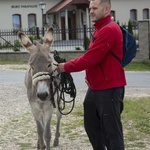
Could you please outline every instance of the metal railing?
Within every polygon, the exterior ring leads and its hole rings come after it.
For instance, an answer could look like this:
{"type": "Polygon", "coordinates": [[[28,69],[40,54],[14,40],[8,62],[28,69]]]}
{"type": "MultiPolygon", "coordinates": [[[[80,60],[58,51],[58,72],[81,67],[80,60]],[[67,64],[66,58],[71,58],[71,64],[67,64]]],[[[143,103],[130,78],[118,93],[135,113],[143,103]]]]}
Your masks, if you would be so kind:
{"type": "MultiPolygon", "coordinates": [[[[65,50],[63,51],[72,50],[83,50],[87,49],[89,42],[91,33],[93,32],[93,28],[86,28],[86,26],[82,27],[84,28],[66,29],[63,30],[58,28],[54,28],[53,35],[54,40],[51,50],[65,50]]],[[[17,34],[19,30],[0,30],[0,51],[22,51],[26,50],[22,47],[18,37],[17,34]]],[[[28,29],[21,29],[20,31],[24,32],[31,40],[33,43],[35,39],[36,40],[42,41],[42,29],[39,29],[37,26],[36,28],[28,29]]],[[[44,31],[45,33],[47,29],[45,29],[44,31]]]]}

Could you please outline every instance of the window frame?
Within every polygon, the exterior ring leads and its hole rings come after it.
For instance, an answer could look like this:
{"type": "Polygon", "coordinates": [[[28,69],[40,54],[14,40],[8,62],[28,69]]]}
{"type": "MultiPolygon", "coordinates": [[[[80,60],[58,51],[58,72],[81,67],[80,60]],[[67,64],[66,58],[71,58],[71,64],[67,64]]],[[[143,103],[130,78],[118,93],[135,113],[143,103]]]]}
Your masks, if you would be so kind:
{"type": "Polygon", "coordinates": [[[13,14],[12,17],[12,25],[14,30],[20,30],[22,27],[21,19],[21,15],[19,14],[13,14]],[[17,19],[17,17],[18,17],[18,18],[17,19]],[[17,25],[17,23],[18,23],[18,24],[17,25]]]}

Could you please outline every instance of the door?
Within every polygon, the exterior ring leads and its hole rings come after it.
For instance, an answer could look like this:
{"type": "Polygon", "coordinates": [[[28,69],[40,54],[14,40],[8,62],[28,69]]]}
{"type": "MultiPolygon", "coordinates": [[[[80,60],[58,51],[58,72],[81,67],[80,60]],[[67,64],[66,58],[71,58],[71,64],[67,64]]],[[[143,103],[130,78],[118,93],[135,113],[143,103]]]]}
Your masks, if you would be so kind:
{"type": "Polygon", "coordinates": [[[62,40],[66,40],[65,25],[65,17],[61,17],[61,28],[62,40]]]}
{"type": "Polygon", "coordinates": [[[73,11],[69,12],[68,24],[69,28],[69,39],[76,39],[76,14],[75,14],[71,12],[73,11]]]}

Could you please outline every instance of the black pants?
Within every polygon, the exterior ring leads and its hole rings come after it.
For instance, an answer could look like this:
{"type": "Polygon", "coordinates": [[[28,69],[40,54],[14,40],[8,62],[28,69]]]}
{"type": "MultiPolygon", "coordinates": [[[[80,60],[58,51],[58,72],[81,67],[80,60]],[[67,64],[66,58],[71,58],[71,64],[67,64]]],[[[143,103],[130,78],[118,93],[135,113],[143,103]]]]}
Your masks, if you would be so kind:
{"type": "Polygon", "coordinates": [[[106,90],[100,90],[96,91],[89,89],[88,89],[84,102],[84,124],[86,132],[92,145],[94,150],[106,150],[107,147],[107,150],[124,150],[124,143],[122,127],[121,119],[120,115],[123,110],[124,86],[119,88],[115,88],[106,90]]]}

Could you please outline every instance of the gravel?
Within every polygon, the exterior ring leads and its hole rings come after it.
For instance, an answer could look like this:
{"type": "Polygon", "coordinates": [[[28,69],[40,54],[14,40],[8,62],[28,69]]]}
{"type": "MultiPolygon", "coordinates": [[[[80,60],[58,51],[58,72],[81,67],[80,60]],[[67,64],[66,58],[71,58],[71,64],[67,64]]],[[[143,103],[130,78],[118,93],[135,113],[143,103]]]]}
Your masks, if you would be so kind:
{"type": "MultiPolygon", "coordinates": [[[[28,101],[26,95],[26,90],[23,84],[0,84],[0,150],[35,150],[37,141],[36,128],[35,122],[32,115],[28,101]],[[28,149],[27,147],[28,144],[28,149]]],[[[70,140],[66,134],[66,133],[62,131],[60,139],[60,143],[58,147],[51,147],[52,150],[92,150],[92,148],[85,133],[84,128],[85,127],[80,127],[80,136],[76,137],[74,140],[70,140]]],[[[150,89],[148,88],[138,89],[137,87],[136,89],[132,88],[126,88],[126,97],[129,97],[133,99],[139,97],[150,97],[150,89]]],[[[82,101],[85,94],[86,88],[84,89],[77,89],[77,95],[76,99],[78,104],[82,104],[83,101],[82,101]]],[[[1,65],[0,67],[0,71],[3,70],[8,70],[16,68],[20,68],[20,66],[16,65],[1,65]]],[[[61,120],[65,122],[66,120],[71,119],[69,116],[66,116],[61,120]]],[[[54,126],[52,129],[52,140],[53,142],[54,134],[54,126]]],[[[21,68],[26,68],[26,65],[22,65],[21,68]]]]}

